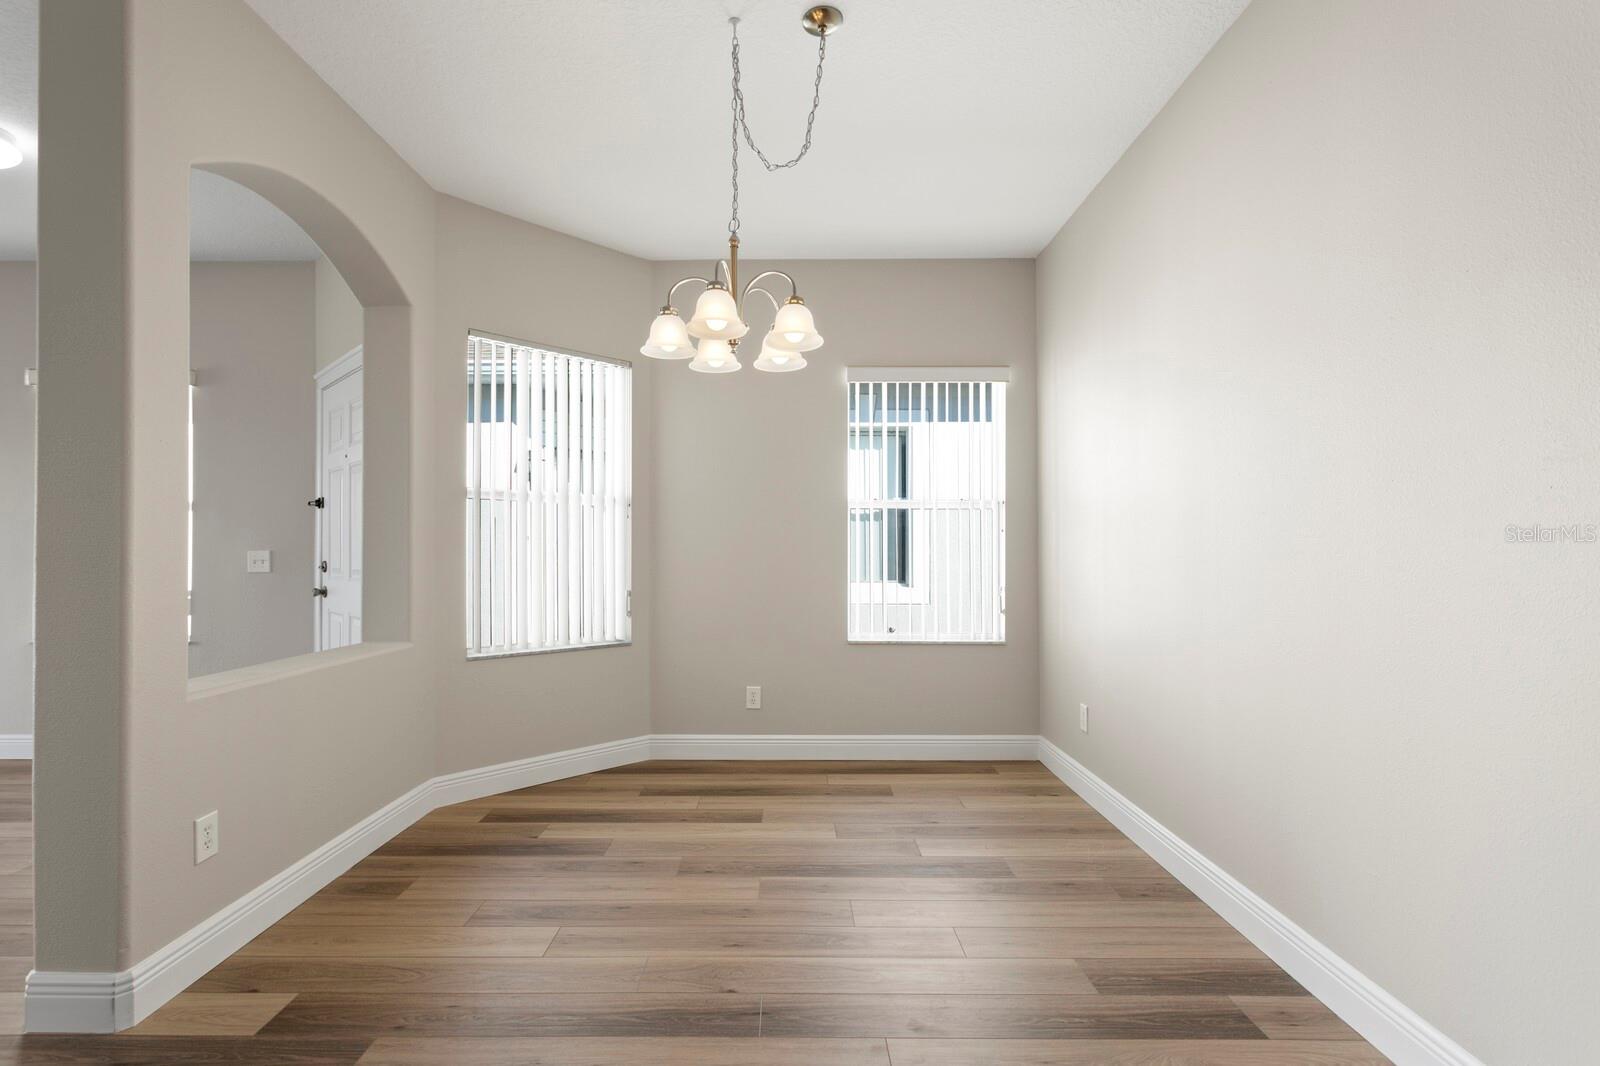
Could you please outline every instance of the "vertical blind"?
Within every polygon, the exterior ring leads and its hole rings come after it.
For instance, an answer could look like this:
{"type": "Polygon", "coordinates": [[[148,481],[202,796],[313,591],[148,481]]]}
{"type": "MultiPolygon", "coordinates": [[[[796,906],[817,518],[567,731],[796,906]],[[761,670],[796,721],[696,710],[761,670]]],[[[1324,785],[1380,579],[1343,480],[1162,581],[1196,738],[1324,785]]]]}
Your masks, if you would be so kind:
{"type": "Polygon", "coordinates": [[[848,557],[847,638],[855,642],[898,642],[999,643],[1005,640],[1006,382],[994,370],[882,371],[851,369],[847,403],[848,557]]]}
{"type": "Polygon", "coordinates": [[[627,642],[631,636],[631,367],[474,333],[467,340],[466,540],[467,650],[471,658],[627,642]]]}

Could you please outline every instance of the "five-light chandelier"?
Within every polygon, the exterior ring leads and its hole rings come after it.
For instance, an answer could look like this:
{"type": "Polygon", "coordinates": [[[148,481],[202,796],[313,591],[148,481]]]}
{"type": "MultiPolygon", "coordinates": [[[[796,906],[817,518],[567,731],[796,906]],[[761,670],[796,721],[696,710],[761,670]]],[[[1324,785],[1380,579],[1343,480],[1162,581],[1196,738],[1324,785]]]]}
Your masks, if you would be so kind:
{"type": "Polygon", "coordinates": [[[786,162],[772,163],[755,143],[748,127],[740,81],[738,17],[732,18],[732,210],[729,224],[728,257],[716,263],[710,279],[691,275],[672,285],[640,351],[647,357],[671,360],[691,359],[689,369],[703,373],[726,374],[742,369],[736,350],[750,329],[745,316],[746,302],[758,292],[773,305],[775,319],[763,338],[760,354],[753,364],[757,370],[779,373],[800,370],[807,365],[804,353],[820,348],[824,340],[816,331],[813,317],[790,274],[777,270],[763,271],[739,289],[738,260],[740,227],[738,169],[740,135],[769,172],[794,167],[809,152],[817,110],[828,36],[842,25],[843,15],[836,7],[810,6],[801,17],[805,31],[818,38],[818,58],[812,103],[800,152],[786,162]],[[690,320],[686,324],[672,303],[680,287],[693,283],[704,286],[690,320]],[[787,281],[791,292],[785,301],[760,284],[771,277],[787,281]]]}

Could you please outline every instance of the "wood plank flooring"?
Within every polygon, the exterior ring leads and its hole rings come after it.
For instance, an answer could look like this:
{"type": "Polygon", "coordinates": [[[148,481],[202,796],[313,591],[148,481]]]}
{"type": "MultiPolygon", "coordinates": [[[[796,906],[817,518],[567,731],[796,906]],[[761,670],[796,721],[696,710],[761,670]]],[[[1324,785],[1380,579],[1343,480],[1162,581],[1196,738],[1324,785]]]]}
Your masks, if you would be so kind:
{"type": "Polygon", "coordinates": [[[0,1034],[20,1033],[22,1025],[22,995],[25,978],[33,963],[33,897],[31,779],[31,761],[0,760],[0,950],[0,1026],[0,1034]]]}
{"type": "MultiPolygon", "coordinates": [[[[657,762],[638,764],[438,810],[395,838],[131,1031],[107,1037],[0,1036],[0,1063],[204,1063],[393,1066],[602,1066],[626,1063],[756,1066],[1330,1066],[1387,1061],[1036,762],[657,762]]],[[[0,946],[32,932],[26,768],[1,770],[0,859],[0,946]]],[[[0,960],[17,990],[30,959],[0,960]]],[[[20,1022],[20,993],[0,1021],[20,1022]]]]}

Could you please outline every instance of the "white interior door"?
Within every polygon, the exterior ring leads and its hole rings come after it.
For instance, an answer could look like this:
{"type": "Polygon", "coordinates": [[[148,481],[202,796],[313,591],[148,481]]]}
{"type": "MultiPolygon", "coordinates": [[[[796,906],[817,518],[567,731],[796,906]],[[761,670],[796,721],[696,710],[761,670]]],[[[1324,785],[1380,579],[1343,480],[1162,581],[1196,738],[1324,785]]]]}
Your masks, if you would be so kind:
{"type": "Polygon", "coordinates": [[[353,369],[322,382],[320,390],[319,462],[320,494],[325,502],[319,513],[320,568],[314,579],[317,587],[327,591],[318,597],[317,650],[326,650],[362,642],[363,447],[364,439],[363,372],[358,362],[353,369]]]}

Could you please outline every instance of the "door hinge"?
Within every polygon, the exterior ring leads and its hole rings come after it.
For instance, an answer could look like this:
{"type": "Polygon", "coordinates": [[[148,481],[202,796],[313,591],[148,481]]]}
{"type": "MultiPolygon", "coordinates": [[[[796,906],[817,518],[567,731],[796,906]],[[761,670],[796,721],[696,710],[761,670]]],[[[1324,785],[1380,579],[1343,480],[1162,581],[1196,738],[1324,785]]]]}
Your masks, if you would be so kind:
{"type": "Polygon", "coordinates": [[[626,593],[626,616],[630,618],[632,617],[632,592],[631,590],[626,593]]]}

